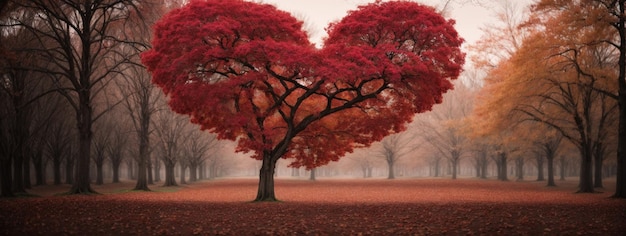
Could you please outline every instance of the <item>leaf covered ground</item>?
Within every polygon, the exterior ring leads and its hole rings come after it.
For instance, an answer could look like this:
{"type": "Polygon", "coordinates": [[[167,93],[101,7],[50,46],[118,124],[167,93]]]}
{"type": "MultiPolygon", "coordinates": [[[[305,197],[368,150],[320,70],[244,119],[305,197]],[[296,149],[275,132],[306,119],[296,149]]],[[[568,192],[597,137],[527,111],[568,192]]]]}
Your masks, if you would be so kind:
{"type": "Polygon", "coordinates": [[[574,194],[577,181],[556,182],[561,186],[552,188],[544,187],[545,183],[530,181],[525,182],[464,179],[460,180],[436,179],[358,180],[321,180],[315,181],[278,179],[276,185],[276,194],[283,201],[271,203],[250,203],[256,193],[257,179],[230,179],[201,182],[177,187],[152,186],[153,192],[128,192],[133,186],[132,182],[94,186],[102,195],[59,196],[53,194],[66,190],[69,186],[49,186],[37,187],[30,192],[43,196],[0,200],[0,234],[5,235],[441,235],[626,235],[626,200],[610,199],[610,188],[596,194],[574,194]]]}

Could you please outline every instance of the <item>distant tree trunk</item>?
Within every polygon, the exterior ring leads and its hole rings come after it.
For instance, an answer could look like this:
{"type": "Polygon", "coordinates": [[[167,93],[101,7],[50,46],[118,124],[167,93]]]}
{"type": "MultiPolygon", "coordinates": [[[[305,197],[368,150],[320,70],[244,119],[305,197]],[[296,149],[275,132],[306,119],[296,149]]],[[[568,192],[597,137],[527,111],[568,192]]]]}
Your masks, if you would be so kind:
{"type": "Polygon", "coordinates": [[[559,159],[560,167],[560,180],[562,181],[566,180],[565,179],[566,163],[565,156],[561,156],[559,159]]]}
{"type": "MultiPolygon", "coordinates": [[[[33,159],[33,163],[35,174],[35,185],[39,186],[47,184],[45,183],[44,162],[43,154],[40,150],[33,159]]],[[[59,180],[59,185],[61,181],[60,178],[60,172],[59,170],[58,176],[59,180]]],[[[60,168],[60,164],[59,162],[59,167],[57,168],[60,168]]]]}
{"type": "Polygon", "coordinates": [[[537,169],[538,172],[537,181],[543,181],[545,180],[544,173],[544,166],[543,168],[544,160],[544,156],[542,155],[536,155],[537,169]]]}
{"type": "Polygon", "coordinates": [[[177,163],[170,161],[164,161],[165,169],[165,179],[163,187],[164,186],[178,186],[178,185],[175,180],[174,176],[175,168],[175,164],[177,163]]]}
{"type": "Polygon", "coordinates": [[[386,159],[388,166],[388,175],[387,179],[395,179],[394,168],[395,160],[395,156],[394,158],[393,154],[388,154],[386,158],[386,159]]]}
{"type": "Polygon", "coordinates": [[[547,156],[547,158],[548,164],[547,162],[548,168],[548,181],[547,186],[556,186],[554,179],[554,174],[555,176],[554,169],[554,155],[549,155],[551,156],[547,156]]]}
{"type": "Polygon", "coordinates": [[[480,178],[482,179],[486,179],[487,177],[487,172],[488,166],[487,155],[486,153],[480,158],[482,159],[481,164],[481,174],[480,178]]]}
{"type": "Polygon", "coordinates": [[[199,165],[198,169],[199,179],[203,180],[201,179],[206,179],[206,166],[204,161],[200,164],[199,165]]]}
{"type": "Polygon", "coordinates": [[[28,148],[26,145],[29,135],[28,125],[28,114],[26,110],[23,106],[24,92],[23,94],[24,86],[24,80],[14,80],[14,91],[20,91],[19,95],[13,95],[13,103],[15,119],[15,132],[13,136],[16,147],[13,157],[13,183],[12,187],[14,193],[25,193],[26,191],[24,187],[24,159],[28,148]]]}
{"type": "Polygon", "coordinates": [[[257,195],[254,201],[277,201],[274,190],[274,176],[276,164],[280,156],[276,157],[271,155],[267,152],[264,156],[259,174],[259,182],[257,195]]]}
{"type": "Polygon", "coordinates": [[[100,185],[104,184],[103,167],[103,159],[98,159],[95,161],[96,167],[96,184],[99,185],[100,185]]]}
{"type": "MultiPolygon", "coordinates": [[[[147,120],[141,118],[141,127],[139,133],[139,155],[137,159],[137,181],[134,190],[150,191],[147,180],[147,172],[148,158],[150,158],[149,147],[150,149],[149,136],[149,125],[150,119],[148,115],[147,120]]],[[[175,186],[175,180],[174,183],[175,186]]]]}
{"type": "Polygon", "coordinates": [[[316,180],[316,170],[317,169],[313,168],[310,170],[310,175],[309,180],[314,181],[316,180]]]}
{"type": "Polygon", "coordinates": [[[435,172],[434,177],[439,177],[440,175],[440,168],[441,170],[440,163],[440,158],[436,158],[435,163],[435,172]]]}
{"type": "Polygon", "coordinates": [[[481,176],[481,165],[480,161],[477,160],[474,166],[475,170],[475,177],[478,178],[481,176]]]}
{"type": "Polygon", "coordinates": [[[581,154],[580,172],[579,179],[579,188],[578,193],[591,193],[595,192],[593,184],[593,175],[592,173],[593,159],[591,151],[589,145],[584,145],[580,148],[581,154]]]}
{"type": "Polygon", "coordinates": [[[0,193],[2,197],[13,197],[14,195],[12,189],[12,160],[10,157],[6,156],[0,156],[0,160],[2,163],[2,165],[0,165],[0,175],[1,183],[0,187],[1,189],[1,193],[0,193]]]}
{"type": "Polygon", "coordinates": [[[197,173],[198,165],[196,164],[191,164],[189,167],[189,182],[197,182],[197,173]]]}
{"type": "Polygon", "coordinates": [[[524,175],[524,168],[523,170],[524,164],[524,159],[520,157],[515,160],[516,162],[516,172],[517,176],[516,180],[519,181],[523,181],[524,175]]]}
{"type": "Polygon", "coordinates": [[[603,154],[604,149],[601,143],[598,142],[596,147],[595,148],[595,152],[593,157],[594,159],[594,187],[597,188],[603,188],[603,180],[602,182],[603,177],[602,172],[604,155],[603,154]]]}
{"type": "Polygon", "coordinates": [[[119,171],[121,163],[121,158],[120,158],[115,161],[112,161],[111,165],[112,167],[112,171],[113,175],[112,180],[113,183],[118,183],[120,182],[119,175],[119,171]]]}
{"type": "Polygon", "coordinates": [[[181,163],[180,168],[180,183],[183,184],[187,184],[186,179],[186,173],[187,165],[185,165],[181,163]]]}
{"type": "Polygon", "coordinates": [[[65,165],[66,163],[65,172],[65,183],[68,184],[73,184],[74,182],[74,174],[73,176],[74,170],[75,156],[72,155],[74,154],[68,154],[68,156],[64,159],[66,160],[65,165]]]}
{"type": "Polygon", "coordinates": [[[507,154],[504,152],[502,152],[498,154],[498,180],[504,181],[508,181],[507,174],[507,154]]]}
{"type": "Polygon", "coordinates": [[[146,165],[147,183],[150,185],[154,184],[153,175],[153,171],[151,158],[148,158],[148,164],[146,165]]]}
{"type": "Polygon", "coordinates": [[[452,179],[457,179],[457,169],[459,162],[458,164],[460,157],[460,152],[456,150],[453,150],[451,153],[451,163],[450,163],[452,167],[452,179]]]}
{"type": "Polygon", "coordinates": [[[61,183],[61,158],[59,157],[54,157],[52,158],[53,162],[53,167],[54,185],[60,185],[61,183]]]}
{"type": "MultiPolygon", "coordinates": [[[[24,167],[24,172],[23,184],[25,189],[30,189],[32,188],[31,181],[31,177],[30,179],[31,174],[30,170],[31,166],[30,167],[31,161],[31,152],[35,152],[35,150],[29,150],[31,151],[27,151],[27,153],[24,158],[23,169],[24,167]]],[[[40,148],[37,149],[40,150],[40,148]]]]}
{"type": "Polygon", "coordinates": [[[154,172],[154,182],[160,182],[161,180],[160,174],[161,168],[160,162],[159,160],[155,160],[154,162],[153,160],[154,172]]]}
{"type": "Polygon", "coordinates": [[[128,158],[126,161],[126,174],[128,179],[133,179],[133,164],[134,160],[132,158],[128,158]]]}

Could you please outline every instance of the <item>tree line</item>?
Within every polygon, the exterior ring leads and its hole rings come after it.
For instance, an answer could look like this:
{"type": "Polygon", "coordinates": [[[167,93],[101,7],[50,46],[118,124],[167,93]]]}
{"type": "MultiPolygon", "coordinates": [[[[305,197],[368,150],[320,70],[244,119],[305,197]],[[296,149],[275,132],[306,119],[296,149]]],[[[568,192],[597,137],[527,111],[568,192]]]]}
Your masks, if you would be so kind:
{"type": "Polygon", "coordinates": [[[52,166],[53,184],[71,184],[70,193],[92,193],[91,183],[102,184],[105,162],[112,170],[112,182],[119,182],[119,167],[124,163],[136,172],[138,190],[149,190],[148,185],[160,180],[161,169],[165,169],[165,185],[175,185],[173,167],[180,166],[183,173],[181,182],[185,181],[185,170],[189,170],[189,181],[195,181],[201,176],[215,176],[221,158],[217,152],[219,144],[215,136],[201,131],[189,124],[186,118],[165,109],[167,101],[151,82],[151,78],[139,61],[139,53],[150,47],[151,25],[167,11],[181,5],[176,1],[137,1],[123,0],[55,1],[3,1],[0,10],[0,89],[0,173],[2,197],[26,193],[33,182],[36,186],[46,184],[46,166],[52,166]],[[35,180],[31,179],[31,167],[34,171],[35,180]]]}

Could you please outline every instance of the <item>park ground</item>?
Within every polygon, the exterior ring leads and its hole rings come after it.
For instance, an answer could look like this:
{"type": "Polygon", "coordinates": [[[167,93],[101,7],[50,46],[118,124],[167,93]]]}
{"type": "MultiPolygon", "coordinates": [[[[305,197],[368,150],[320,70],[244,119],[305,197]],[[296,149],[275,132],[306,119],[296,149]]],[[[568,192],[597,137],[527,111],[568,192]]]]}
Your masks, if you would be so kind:
{"type": "Polygon", "coordinates": [[[626,200],[610,198],[614,179],[605,181],[606,189],[597,189],[603,193],[576,194],[576,179],[557,182],[558,187],[545,187],[545,182],[480,180],[476,179],[398,179],[394,180],[374,179],[365,180],[349,179],[336,180],[324,179],[313,181],[290,179],[277,179],[276,193],[281,202],[250,203],[256,194],[257,179],[221,179],[174,187],[151,186],[153,192],[130,191],[134,186],[131,181],[94,187],[101,195],[57,195],[70,187],[66,185],[35,187],[30,193],[40,196],[0,199],[0,235],[626,235],[626,200]]]}

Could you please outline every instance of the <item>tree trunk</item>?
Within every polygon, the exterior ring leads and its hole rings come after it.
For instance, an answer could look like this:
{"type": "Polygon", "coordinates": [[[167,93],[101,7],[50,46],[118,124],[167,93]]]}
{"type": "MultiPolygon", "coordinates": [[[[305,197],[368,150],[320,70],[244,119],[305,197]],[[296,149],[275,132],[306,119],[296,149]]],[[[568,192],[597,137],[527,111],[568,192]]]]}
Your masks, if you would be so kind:
{"type": "MultiPolygon", "coordinates": [[[[23,168],[24,168],[23,175],[23,185],[25,189],[30,189],[32,188],[31,183],[31,177],[30,179],[31,174],[30,170],[31,158],[31,154],[29,153],[25,155],[24,159],[23,168]]],[[[30,152],[32,151],[28,151],[26,152],[30,152]]]]}
{"type": "Polygon", "coordinates": [[[6,157],[0,157],[0,161],[2,162],[2,165],[0,165],[1,193],[0,193],[2,197],[13,197],[14,195],[12,189],[12,159],[9,157],[4,156],[6,157]]]}
{"type": "Polygon", "coordinates": [[[98,185],[100,185],[104,184],[103,167],[103,160],[99,159],[101,160],[96,161],[96,184],[98,185]]]}
{"type": "Polygon", "coordinates": [[[536,159],[537,161],[537,170],[538,172],[537,181],[543,181],[545,180],[544,173],[544,168],[543,163],[544,165],[544,160],[542,155],[537,155],[536,159]]]}
{"type": "Polygon", "coordinates": [[[153,176],[154,178],[154,182],[160,182],[161,180],[160,176],[160,172],[161,168],[160,161],[157,160],[153,162],[154,166],[154,172],[153,176]]]}
{"type": "Polygon", "coordinates": [[[316,180],[316,169],[314,168],[310,170],[310,175],[309,180],[314,181],[316,180]]]}
{"type": "Polygon", "coordinates": [[[507,157],[506,153],[502,152],[504,153],[499,154],[499,163],[500,163],[499,167],[498,179],[502,181],[508,181],[507,172],[507,157]]]}
{"type": "Polygon", "coordinates": [[[603,176],[602,177],[603,160],[602,149],[598,147],[593,159],[594,163],[594,187],[597,188],[603,188],[603,180],[602,182],[603,176]]]}
{"type": "Polygon", "coordinates": [[[137,179],[133,177],[134,175],[134,159],[130,158],[128,158],[126,162],[126,166],[127,178],[130,179],[137,179]]]}
{"type": "Polygon", "coordinates": [[[198,166],[197,164],[193,164],[189,166],[189,182],[197,182],[197,172],[198,166]]]}
{"type": "Polygon", "coordinates": [[[481,167],[481,174],[480,178],[482,179],[486,179],[487,177],[487,173],[488,163],[487,158],[485,153],[483,157],[482,156],[481,167]]]}
{"type": "Polygon", "coordinates": [[[66,158],[65,177],[65,183],[68,184],[73,184],[74,182],[74,174],[73,176],[74,170],[74,164],[75,158],[71,156],[67,156],[66,158]]]}
{"type": "Polygon", "coordinates": [[[53,158],[53,169],[54,181],[54,185],[60,185],[61,183],[61,162],[60,158],[53,158]]]}
{"type": "Polygon", "coordinates": [[[119,177],[119,169],[121,162],[122,161],[114,161],[116,162],[112,162],[112,173],[113,171],[112,183],[118,183],[120,182],[119,177]]]}
{"type": "MultiPolygon", "coordinates": [[[[139,145],[139,156],[137,160],[137,181],[134,190],[150,191],[147,180],[147,162],[150,157],[149,148],[149,137],[148,139],[149,130],[142,128],[139,135],[140,142],[139,145]]],[[[175,186],[175,180],[174,183],[175,186]]]]}
{"type": "MultiPolygon", "coordinates": [[[[40,157],[34,159],[33,162],[35,174],[35,185],[39,186],[44,185],[46,184],[45,177],[44,169],[43,158],[42,156],[38,156],[40,157]]],[[[59,184],[60,182],[60,172],[58,173],[59,177],[59,184]]],[[[60,162],[59,164],[59,169],[60,167],[60,162]]]]}
{"type": "Polygon", "coordinates": [[[516,172],[517,176],[516,180],[519,181],[523,181],[524,175],[524,159],[522,158],[517,158],[516,161],[516,172]]]}
{"type": "Polygon", "coordinates": [[[182,165],[181,163],[180,168],[180,183],[183,184],[187,184],[186,179],[186,169],[187,169],[186,165],[182,165]]]}
{"type": "Polygon", "coordinates": [[[578,193],[591,193],[595,192],[593,185],[593,173],[592,168],[593,164],[593,160],[590,149],[589,147],[582,147],[581,154],[580,172],[579,181],[579,188],[578,193]]]}
{"type": "Polygon", "coordinates": [[[391,155],[391,157],[387,157],[388,169],[388,175],[387,179],[395,179],[394,168],[394,159],[391,155]]]}
{"type": "Polygon", "coordinates": [[[458,154],[453,154],[451,162],[452,168],[452,179],[457,179],[457,168],[458,164],[459,156],[456,155],[458,154]]]}
{"type": "Polygon", "coordinates": [[[565,179],[566,163],[565,156],[561,156],[559,159],[560,165],[560,180],[562,181],[566,180],[565,179]]]}
{"type": "Polygon", "coordinates": [[[277,201],[274,190],[274,176],[276,163],[278,159],[273,157],[268,154],[265,154],[263,160],[259,175],[259,182],[257,195],[254,201],[277,201]]]}
{"type": "MultiPolygon", "coordinates": [[[[77,158],[76,156],[75,177],[74,182],[69,192],[71,194],[84,194],[97,193],[91,188],[90,181],[90,161],[92,138],[93,135],[92,130],[92,112],[89,89],[85,89],[79,92],[79,109],[77,112],[77,116],[79,135],[79,150],[77,158]]],[[[84,78],[88,78],[88,76],[84,78]]]]}
{"type": "Polygon", "coordinates": [[[149,158],[146,166],[147,182],[149,185],[154,184],[153,175],[153,173],[151,159],[149,158]]]}
{"type": "Polygon", "coordinates": [[[166,161],[164,162],[165,168],[165,179],[163,187],[164,186],[178,186],[178,185],[175,180],[174,176],[175,168],[175,163],[169,162],[170,161],[166,161]]]}
{"type": "Polygon", "coordinates": [[[554,169],[554,156],[552,155],[547,157],[548,164],[547,162],[548,174],[548,181],[547,186],[556,186],[554,179],[554,174],[555,176],[554,169]]]}
{"type": "Polygon", "coordinates": [[[478,178],[481,176],[481,164],[479,159],[476,159],[476,162],[474,166],[475,170],[475,177],[478,178]]]}

